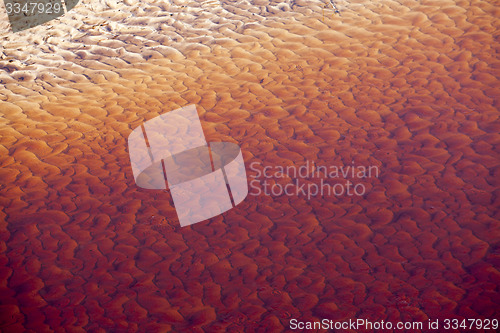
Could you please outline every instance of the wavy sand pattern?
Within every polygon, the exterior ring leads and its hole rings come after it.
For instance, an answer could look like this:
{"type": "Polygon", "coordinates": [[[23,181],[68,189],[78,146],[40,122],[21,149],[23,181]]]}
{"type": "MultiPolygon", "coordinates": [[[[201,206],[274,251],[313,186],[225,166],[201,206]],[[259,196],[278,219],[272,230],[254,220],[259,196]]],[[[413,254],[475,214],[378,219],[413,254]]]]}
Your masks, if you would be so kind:
{"type": "MultiPolygon", "coordinates": [[[[278,332],[288,327],[290,318],[343,320],[361,318],[390,321],[425,321],[430,318],[491,318],[499,315],[498,228],[500,198],[498,38],[500,10],[492,1],[410,0],[336,1],[340,14],[323,8],[324,1],[197,1],[83,1],[65,16],[30,30],[0,35],[0,329],[5,332],[66,330],[73,332],[170,331],[187,332],[278,332]],[[134,185],[126,144],[130,131],[144,121],[193,102],[199,106],[205,134],[212,141],[238,142],[247,164],[258,162],[264,165],[303,165],[307,159],[322,165],[360,164],[380,166],[380,177],[367,180],[365,197],[324,197],[250,196],[236,208],[207,222],[180,229],[169,192],[141,190],[134,185]]],[[[0,30],[9,27],[3,19],[0,30]]]]}

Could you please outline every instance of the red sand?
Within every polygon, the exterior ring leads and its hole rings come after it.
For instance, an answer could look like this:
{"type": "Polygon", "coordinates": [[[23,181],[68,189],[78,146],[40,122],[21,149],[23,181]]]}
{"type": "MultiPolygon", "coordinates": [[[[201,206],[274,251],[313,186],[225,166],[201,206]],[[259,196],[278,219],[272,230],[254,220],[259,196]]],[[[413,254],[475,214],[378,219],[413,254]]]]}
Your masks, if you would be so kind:
{"type": "Polygon", "coordinates": [[[321,1],[221,1],[218,7],[203,3],[182,4],[148,0],[138,4],[108,1],[110,8],[87,1],[59,20],[21,33],[0,35],[0,219],[0,329],[4,332],[130,332],[279,332],[288,328],[290,319],[309,320],[332,319],[337,321],[364,318],[374,321],[423,321],[450,318],[499,318],[499,260],[500,154],[498,29],[500,9],[489,1],[339,1],[340,16],[327,9],[323,23],[321,1]],[[190,103],[199,104],[204,131],[209,140],[238,142],[247,164],[302,166],[307,159],[321,165],[361,164],[379,166],[381,177],[366,179],[367,193],[364,197],[286,197],[250,196],[238,207],[209,221],[180,229],[169,192],[141,190],[134,183],[126,145],[129,132],[144,121],[190,103]]]}

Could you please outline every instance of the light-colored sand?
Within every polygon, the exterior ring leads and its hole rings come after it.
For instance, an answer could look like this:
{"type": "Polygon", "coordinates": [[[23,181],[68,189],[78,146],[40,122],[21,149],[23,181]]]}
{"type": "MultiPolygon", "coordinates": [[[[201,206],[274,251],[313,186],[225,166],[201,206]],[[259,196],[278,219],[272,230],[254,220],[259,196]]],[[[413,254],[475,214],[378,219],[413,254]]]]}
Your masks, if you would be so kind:
{"type": "MultiPolygon", "coordinates": [[[[25,329],[41,332],[63,328],[74,331],[231,331],[283,330],[290,318],[343,320],[361,318],[390,321],[425,321],[430,318],[498,318],[498,240],[500,156],[498,28],[500,9],[491,1],[366,1],[337,1],[340,15],[327,8],[322,14],[324,2],[312,0],[282,1],[107,1],[83,1],[65,16],[27,31],[0,34],[0,328],[8,333],[25,329]],[[169,193],[140,190],[134,183],[125,140],[133,128],[158,115],[191,103],[198,104],[208,140],[238,142],[247,162],[300,166],[308,159],[320,165],[364,164],[380,166],[381,177],[365,181],[369,193],[363,198],[248,197],[238,208],[202,224],[180,229],[169,193]]],[[[0,31],[8,29],[4,19],[0,18],[0,31]]]]}

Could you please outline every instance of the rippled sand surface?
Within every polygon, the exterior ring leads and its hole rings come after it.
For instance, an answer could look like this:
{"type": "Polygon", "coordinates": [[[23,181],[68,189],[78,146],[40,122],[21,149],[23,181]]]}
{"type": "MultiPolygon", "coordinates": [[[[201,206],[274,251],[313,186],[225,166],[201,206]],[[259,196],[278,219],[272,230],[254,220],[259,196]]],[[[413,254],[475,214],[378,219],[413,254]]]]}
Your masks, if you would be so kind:
{"type": "MultiPolygon", "coordinates": [[[[437,318],[498,318],[500,170],[499,76],[499,7],[492,1],[387,1],[336,1],[340,15],[317,0],[277,1],[86,1],[59,19],[23,32],[0,34],[0,330],[7,332],[64,330],[74,332],[170,331],[185,332],[278,332],[288,328],[291,317],[303,320],[367,318],[376,321],[424,321],[437,318]],[[211,141],[228,141],[240,144],[247,164],[302,166],[307,160],[323,165],[361,164],[379,166],[381,176],[366,180],[367,194],[363,197],[248,196],[238,207],[209,221],[180,229],[170,192],[141,190],[134,183],[126,146],[130,131],[148,119],[192,103],[198,105],[205,134],[211,141]]],[[[3,19],[0,30],[9,28],[3,19]]]]}

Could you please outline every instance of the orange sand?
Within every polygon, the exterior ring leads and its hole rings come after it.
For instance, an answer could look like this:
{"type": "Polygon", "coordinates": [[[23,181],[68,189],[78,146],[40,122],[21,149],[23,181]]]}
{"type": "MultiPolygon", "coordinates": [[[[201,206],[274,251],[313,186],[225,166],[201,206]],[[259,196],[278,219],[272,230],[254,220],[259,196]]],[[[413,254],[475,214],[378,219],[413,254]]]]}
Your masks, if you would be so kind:
{"type": "Polygon", "coordinates": [[[500,9],[491,1],[388,1],[337,1],[341,16],[327,8],[323,21],[321,1],[158,1],[86,0],[60,19],[17,34],[0,34],[0,328],[4,332],[65,330],[75,332],[135,331],[160,332],[277,332],[288,328],[290,318],[303,320],[363,318],[390,321],[424,321],[437,318],[499,318],[498,226],[500,201],[499,42],[500,9]],[[180,229],[169,192],[141,190],[134,183],[125,140],[134,127],[160,114],[194,102],[199,108],[208,141],[230,141],[240,144],[247,164],[302,166],[307,159],[322,165],[362,164],[379,166],[382,174],[365,182],[369,192],[363,197],[281,197],[250,196],[235,209],[209,221],[180,229]]]}

